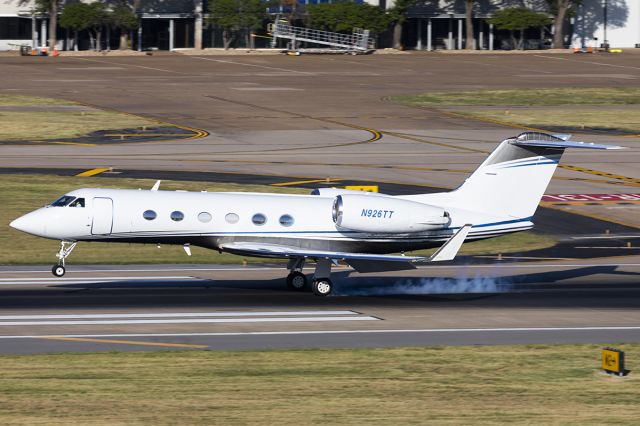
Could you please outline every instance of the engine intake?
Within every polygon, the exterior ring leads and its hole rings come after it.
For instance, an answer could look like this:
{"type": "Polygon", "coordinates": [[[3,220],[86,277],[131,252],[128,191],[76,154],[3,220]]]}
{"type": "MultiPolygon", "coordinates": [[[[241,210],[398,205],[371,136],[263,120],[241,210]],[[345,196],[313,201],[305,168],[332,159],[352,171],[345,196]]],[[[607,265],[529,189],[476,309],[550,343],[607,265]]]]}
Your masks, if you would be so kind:
{"type": "Polygon", "coordinates": [[[332,212],[333,220],[338,228],[353,231],[373,233],[413,233],[446,228],[450,222],[449,213],[442,208],[412,201],[404,200],[386,196],[372,197],[364,195],[345,194],[336,196],[334,200],[332,212]]]}

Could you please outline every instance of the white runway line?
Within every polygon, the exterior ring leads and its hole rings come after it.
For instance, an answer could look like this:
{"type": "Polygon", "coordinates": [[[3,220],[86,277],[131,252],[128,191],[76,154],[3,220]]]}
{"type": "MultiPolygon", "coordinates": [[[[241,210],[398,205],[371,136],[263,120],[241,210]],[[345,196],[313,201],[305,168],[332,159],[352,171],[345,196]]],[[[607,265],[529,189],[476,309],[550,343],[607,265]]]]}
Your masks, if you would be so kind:
{"type": "Polygon", "coordinates": [[[314,75],[315,73],[294,70],[283,68],[255,64],[240,62],[229,60],[216,59],[208,58],[194,56],[191,58],[196,59],[205,60],[213,62],[224,63],[243,66],[274,70],[279,71],[283,71],[289,73],[301,74],[308,75],[314,75]]]}
{"type": "Polygon", "coordinates": [[[0,327],[31,326],[58,326],[81,325],[128,325],[151,324],[191,324],[214,323],[260,323],[283,322],[317,322],[350,321],[379,321],[379,318],[367,316],[312,316],[308,317],[265,317],[243,318],[216,318],[194,319],[154,319],[132,320],[92,320],[52,321],[6,321],[0,322],[0,327]]]}
{"type": "Polygon", "coordinates": [[[253,332],[223,332],[201,333],[134,333],[112,334],[63,334],[15,335],[0,335],[0,339],[33,339],[50,337],[89,338],[122,337],[186,337],[211,336],[216,337],[289,335],[300,335],[365,334],[410,333],[485,332],[543,332],[566,331],[640,331],[640,326],[604,326],[602,327],[549,327],[495,328],[465,328],[443,329],[386,329],[364,330],[337,330],[315,331],[275,331],[253,332]]]}
{"type": "Polygon", "coordinates": [[[94,277],[72,278],[0,278],[0,286],[31,285],[53,285],[90,284],[109,283],[128,282],[133,281],[141,283],[149,282],[150,283],[158,283],[166,281],[204,282],[211,280],[187,276],[161,276],[129,277],[131,276],[113,277],[94,277]]]}
{"type": "Polygon", "coordinates": [[[322,315],[359,315],[359,313],[348,310],[309,310],[305,311],[266,311],[244,312],[226,312],[222,311],[212,312],[179,312],[175,313],[171,312],[143,313],[124,313],[102,314],[64,314],[42,315],[6,315],[0,316],[0,320],[30,320],[53,319],[105,319],[128,318],[168,318],[191,317],[241,317],[272,316],[307,316],[311,315],[315,316],[322,315]]]}

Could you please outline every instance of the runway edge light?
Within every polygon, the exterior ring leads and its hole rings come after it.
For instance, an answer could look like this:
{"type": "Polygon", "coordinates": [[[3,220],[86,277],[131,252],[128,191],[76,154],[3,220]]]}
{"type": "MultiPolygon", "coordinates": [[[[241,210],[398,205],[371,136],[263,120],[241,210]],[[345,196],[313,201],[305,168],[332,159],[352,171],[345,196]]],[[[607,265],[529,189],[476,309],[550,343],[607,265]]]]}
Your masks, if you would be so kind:
{"type": "Polygon", "coordinates": [[[625,362],[624,351],[614,348],[606,347],[602,349],[602,368],[604,372],[611,375],[626,376],[630,371],[625,369],[625,362]]]}

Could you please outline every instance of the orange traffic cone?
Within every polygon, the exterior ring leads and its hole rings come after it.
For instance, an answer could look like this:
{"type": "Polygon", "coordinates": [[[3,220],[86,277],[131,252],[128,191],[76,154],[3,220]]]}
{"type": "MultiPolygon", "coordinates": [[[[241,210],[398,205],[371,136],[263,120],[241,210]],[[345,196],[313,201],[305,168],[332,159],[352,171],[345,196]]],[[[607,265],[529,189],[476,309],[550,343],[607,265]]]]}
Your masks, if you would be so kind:
{"type": "Polygon", "coordinates": [[[59,56],[59,52],[56,46],[55,48],[54,46],[53,55],[55,57],[59,56]]]}

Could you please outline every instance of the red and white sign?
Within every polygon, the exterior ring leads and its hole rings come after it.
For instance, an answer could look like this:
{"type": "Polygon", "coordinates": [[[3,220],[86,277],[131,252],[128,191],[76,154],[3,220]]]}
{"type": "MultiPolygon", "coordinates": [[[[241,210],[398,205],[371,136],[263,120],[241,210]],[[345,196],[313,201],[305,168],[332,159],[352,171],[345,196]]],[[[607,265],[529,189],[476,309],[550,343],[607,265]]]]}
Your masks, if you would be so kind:
{"type": "Polygon", "coordinates": [[[640,194],[628,194],[562,194],[545,195],[541,198],[543,202],[619,202],[640,201],[640,194]]]}

